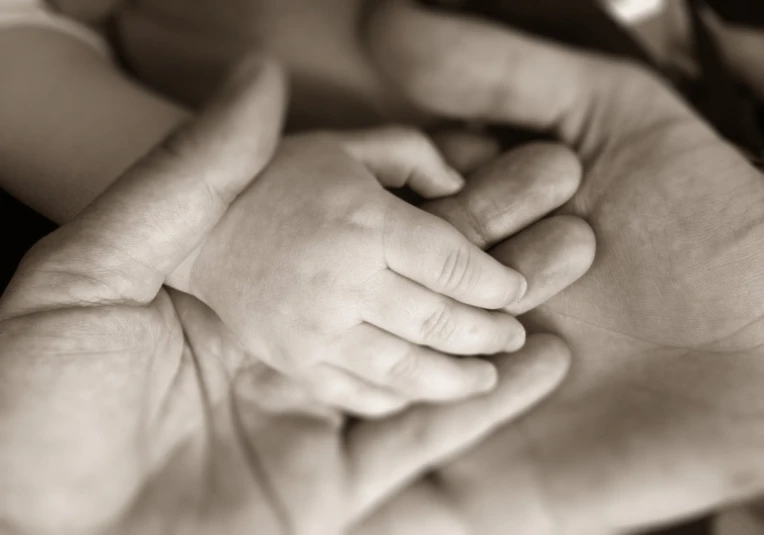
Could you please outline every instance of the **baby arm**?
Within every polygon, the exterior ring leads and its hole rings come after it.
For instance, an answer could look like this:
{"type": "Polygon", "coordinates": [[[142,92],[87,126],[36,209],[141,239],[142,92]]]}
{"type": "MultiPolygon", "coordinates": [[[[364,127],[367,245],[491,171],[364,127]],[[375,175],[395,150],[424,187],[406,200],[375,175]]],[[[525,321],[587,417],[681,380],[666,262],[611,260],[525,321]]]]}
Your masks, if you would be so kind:
{"type": "Polygon", "coordinates": [[[164,137],[188,115],[184,110],[129,80],[109,59],[84,40],[51,26],[30,24],[3,25],[0,18],[0,126],[0,186],[26,204],[59,224],[68,221],[110,184],[117,176],[164,137]]]}

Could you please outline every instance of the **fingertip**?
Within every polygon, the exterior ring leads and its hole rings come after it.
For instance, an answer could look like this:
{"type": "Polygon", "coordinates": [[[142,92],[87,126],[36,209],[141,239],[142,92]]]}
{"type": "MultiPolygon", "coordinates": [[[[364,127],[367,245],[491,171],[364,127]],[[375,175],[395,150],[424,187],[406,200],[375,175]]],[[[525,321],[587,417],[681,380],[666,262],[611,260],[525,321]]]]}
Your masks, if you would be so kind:
{"type": "Polygon", "coordinates": [[[448,183],[453,190],[449,193],[454,194],[461,190],[465,186],[466,182],[464,178],[461,173],[454,168],[448,165],[445,165],[445,173],[448,183]]]}
{"type": "MultiPolygon", "coordinates": [[[[497,367],[494,363],[478,358],[469,358],[467,359],[459,359],[458,364],[461,376],[457,383],[452,383],[451,387],[443,392],[443,397],[438,401],[445,402],[449,402],[458,401],[475,396],[488,393],[494,390],[498,384],[499,374],[497,367]]],[[[451,357],[456,359],[459,357],[451,357]]]]}
{"type": "Polygon", "coordinates": [[[562,143],[541,141],[527,144],[517,148],[501,156],[502,163],[498,162],[493,168],[487,170],[486,175],[491,177],[498,173],[505,173],[509,171],[518,176],[526,176],[539,188],[544,188],[548,197],[546,201],[549,208],[558,208],[571,199],[581,185],[583,174],[583,169],[581,161],[574,151],[562,143]]]}
{"type": "Polygon", "coordinates": [[[520,301],[525,295],[528,289],[528,281],[521,273],[511,268],[504,266],[508,281],[506,293],[501,302],[495,309],[504,309],[520,301]]]}
{"type": "Polygon", "coordinates": [[[444,164],[440,169],[434,169],[431,171],[424,169],[415,171],[411,176],[408,182],[410,188],[425,199],[430,200],[450,196],[456,194],[464,188],[465,184],[464,178],[454,169],[444,164]]]}
{"type": "Polygon", "coordinates": [[[570,371],[572,364],[572,353],[570,347],[561,337],[550,334],[538,334],[533,336],[533,342],[539,349],[538,358],[535,364],[540,376],[544,377],[545,381],[541,385],[547,387],[547,391],[553,390],[561,384],[570,371]]]}
{"type": "Polygon", "coordinates": [[[521,273],[512,268],[505,265],[481,250],[479,255],[484,255],[486,262],[480,266],[480,275],[473,277],[480,281],[467,286],[466,282],[459,300],[470,305],[497,311],[503,310],[522,300],[528,289],[528,281],[521,273]]]}
{"type": "Polygon", "coordinates": [[[572,361],[572,353],[567,343],[560,337],[550,334],[534,334],[528,338],[524,348],[515,354],[507,356],[497,367],[500,371],[501,381],[509,381],[517,392],[524,391],[530,400],[541,398],[557,388],[567,375],[570,369],[572,361]]]}
{"type": "Polygon", "coordinates": [[[433,368],[427,383],[422,385],[419,391],[411,393],[413,399],[424,402],[435,403],[445,403],[456,402],[493,391],[497,386],[499,379],[499,371],[494,363],[478,358],[459,358],[443,354],[442,358],[451,360],[451,366],[447,369],[441,368],[439,372],[433,368]]]}
{"type": "Polygon", "coordinates": [[[477,359],[475,359],[475,362],[480,364],[476,366],[476,370],[474,373],[474,390],[475,394],[482,394],[490,392],[494,390],[498,383],[499,375],[498,370],[494,364],[488,361],[477,359]]]}
{"type": "Polygon", "coordinates": [[[560,143],[546,142],[539,142],[532,145],[532,149],[539,151],[539,165],[540,173],[546,174],[557,187],[557,196],[560,205],[573,197],[580,187],[583,176],[583,167],[580,159],[576,153],[569,147],[560,143]]]}
{"type": "Polygon", "coordinates": [[[525,346],[527,334],[525,329],[519,321],[516,321],[516,327],[510,332],[509,339],[504,349],[504,351],[511,353],[517,352],[525,346]]]}
{"type": "Polygon", "coordinates": [[[540,221],[510,240],[504,242],[493,249],[495,257],[506,264],[530,274],[528,280],[529,288],[522,299],[505,307],[503,311],[513,315],[522,314],[544,303],[583,277],[591,267],[595,259],[596,251],[596,241],[594,232],[585,220],[572,215],[558,215],[540,221]]]}

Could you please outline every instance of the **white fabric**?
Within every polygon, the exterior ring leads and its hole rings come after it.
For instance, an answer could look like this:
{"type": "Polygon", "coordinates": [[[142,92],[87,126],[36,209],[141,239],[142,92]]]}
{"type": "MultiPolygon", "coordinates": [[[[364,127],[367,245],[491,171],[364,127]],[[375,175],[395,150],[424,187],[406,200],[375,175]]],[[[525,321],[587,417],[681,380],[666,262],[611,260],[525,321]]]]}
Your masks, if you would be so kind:
{"type": "Polygon", "coordinates": [[[104,55],[109,57],[109,49],[105,41],[93,30],[85,26],[56,13],[41,0],[0,0],[0,31],[10,27],[29,26],[43,27],[65,33],[87,44],[104,55]]]}

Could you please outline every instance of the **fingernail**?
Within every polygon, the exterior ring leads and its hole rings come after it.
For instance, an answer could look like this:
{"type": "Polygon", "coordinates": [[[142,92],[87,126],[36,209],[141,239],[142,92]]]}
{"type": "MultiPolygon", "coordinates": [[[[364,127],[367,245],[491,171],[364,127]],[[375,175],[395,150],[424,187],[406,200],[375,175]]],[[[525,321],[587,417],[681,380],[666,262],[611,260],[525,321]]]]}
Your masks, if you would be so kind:
{"type": "Polygon", "coordinates": [[[475,388],[477,392],[483,393],[491,391],[496,387],[498,380],[498,372],[495,366],[488,362],[483,361],[475,373],[475,388]]]}
{"type": "Polygon", "coordinates": [[[505,351],[512,353],[518,351],[524,347],[526,340],[526,332],[524,328],[522,328],[513,335],[510,339],[505,347],[505,351]]]}
{"type": "Polygon", "coordinates": [[[466,182],[463,176],[452,167],[446,167],[446,174],[453,185],[456,191],[460,191],[464,186],[466,182]]]}
{"type": "Polygon", "coordinates": [[[510,274],[514,282],[514,292],[510,296],[508,301],[507,306],[514,304],[520,301],[525,295],[527,291],[528,287],[527,281],[523,275],[514,270],[510,270],[510,274]]]}

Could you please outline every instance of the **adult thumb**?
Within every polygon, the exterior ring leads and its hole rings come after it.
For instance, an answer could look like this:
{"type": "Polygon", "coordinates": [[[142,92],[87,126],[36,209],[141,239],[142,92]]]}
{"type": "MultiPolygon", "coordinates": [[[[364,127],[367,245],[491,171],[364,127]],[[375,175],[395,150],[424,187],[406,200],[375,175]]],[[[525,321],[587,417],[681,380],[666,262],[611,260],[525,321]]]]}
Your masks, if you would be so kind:
{"type": "Polygon", "coordinates": [[[584,158],[596,152],[599,145],[613,141],[613,136],[627,136],[650,126],[649,121],[661,122],[678,115],[687,116],[689,110],[662,81],[642,68],[625,61],[561,46],[482,19],[426,8],[411,0],[386,0],[377,4],[368,19],[367,45],[376,64],[407,97],[422,109],[456,119],[504,123],[537,131],[550,132],[577,149],[584,158]]]}
{"type": "Polygon", "coordinates": [[[6,313],[17,292],[23,303],[21,312],[87,303],[147,303],[153,299],[168,275],[197,247],[226,211],[229,205],[269,162],[280,137],[285,105],[286,83],[281,69],[270,59],[252,58],[241,64],[205,109],[190,122],[177,130],[131,168],[69,224],[63,226],[32,249],[6,294],[6,313]]]}

